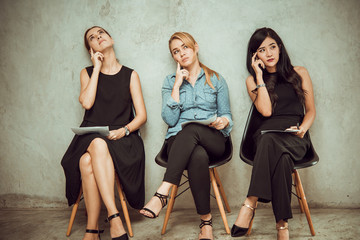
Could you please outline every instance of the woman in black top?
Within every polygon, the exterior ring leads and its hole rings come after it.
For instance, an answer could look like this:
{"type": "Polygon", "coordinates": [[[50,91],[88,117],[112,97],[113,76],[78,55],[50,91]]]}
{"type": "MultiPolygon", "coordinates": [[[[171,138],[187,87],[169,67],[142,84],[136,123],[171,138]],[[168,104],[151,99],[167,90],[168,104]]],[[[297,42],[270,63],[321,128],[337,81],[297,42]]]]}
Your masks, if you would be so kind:
{"type": "Polygon", "coordinates": [[[248,93],[257,110],[265,119],[254,135],[256,153],[254,159],[252,174],[248,194],[231,231],[232,237],[238,237],[246,234],[254,214],[257,201],[266,202],[272,202],[278,233],[277,239],[289,239],[287,219],[292,218],[291,205],[291,187],[292,181],[291,176],[295,161],[303,159],[310,145],[310,140],[307,132],[314,120],[316,113],[311,79],[305,67],[292,66],[284,45],[279,36],[271,28],[262,28],[255,31],[249,42],[247,57],[247,68],[251,75],[246,80],[248,93]],[[283,130],[288,128],[299,130],[295,133],[266,133],[262,135],[260,131],[270,129],[283,130]]]}
{"type": "Polygon", "coordinates": [[[138,74],[133,70],[122,65],[117,61],[113,47],[114,42],[110,35],[101,27],[94,26],[88,29],[84,36],[85,46],[90,54],[93,65],[82,70],[80,76],[81,87],[79,100],[85,111],[84,119],[81,125],[82,127],[97,126],[109,126],[110,134],[105,137],[99,134],[76,135],[73,139],[61,162],[66,176],[66,194],[69,206],[74,203],[82,186],[87,213],[87,228],[83,239],[99,239],[98,221],[102,200],[107,209],[110,226],[110,234],[113,240],[126,240],[128,237],[123,226],[115,204],[114,189],[114,182],[115,172],[118,176],[129,204],[136,209],[141,209],[144,204],[144,173],[145,159],[143,143],[137,131],[146,121],[147,117],[138,74]],[[136,116],[132,113],[134,108],[136,116]]]}

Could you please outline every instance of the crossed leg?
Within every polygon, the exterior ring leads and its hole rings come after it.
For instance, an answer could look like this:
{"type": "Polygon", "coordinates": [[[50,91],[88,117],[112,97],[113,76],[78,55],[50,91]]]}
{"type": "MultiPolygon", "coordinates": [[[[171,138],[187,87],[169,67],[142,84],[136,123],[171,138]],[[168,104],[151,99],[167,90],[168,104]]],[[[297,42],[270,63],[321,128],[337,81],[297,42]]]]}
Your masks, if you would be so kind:
{"type": "MultiPolygon", "coordinates": [[[[98,229],[98,219],[100,214],[101,200],[102,199],[106,208],[107,208],[108,216],[118,213],[115,202],[114,184],[115,172],[113,162],[106,143],[102,138],[95,138],[90,144],[87,150],[89,150],[80,158],[80,166],[82,178],[82,182],[86,207],[87,208],[88,218],[87,229],[98,229]]],[[[120,217],[115,217],[110,222],[110,234],[112,238],[123,235],[125,231],[120,217]]],[[[85,239],[92,239],[83,237],[85,239]]],[[[85,234],[86,236],[91,234],[85,234]]],[[[93,233],[92,236],[96,236],[93,233]]]]}

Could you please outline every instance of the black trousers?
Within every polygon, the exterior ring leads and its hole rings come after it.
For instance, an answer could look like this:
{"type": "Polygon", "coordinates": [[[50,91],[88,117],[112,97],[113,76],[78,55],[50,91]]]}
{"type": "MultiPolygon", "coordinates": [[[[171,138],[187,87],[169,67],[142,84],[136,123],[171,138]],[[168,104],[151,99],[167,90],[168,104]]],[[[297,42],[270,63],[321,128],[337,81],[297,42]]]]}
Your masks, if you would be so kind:
{"type": "Polygon", "coordinates": [[[254,196],[259,197],[259,202],[267,202],[271,201],[276,222],[292,218],[291,203],[292,175],[292,171],[294,167],[294,161],[301,160],[305,155],[310,145],[310,141],[307,137],[307,134],[303,139],[288,133],[267,133],[257,137],[256,142],[256,150],[249,189],[247,196],[254,196]]]}
{"type": "Polygon", "coordinates": [[[225,148],[225,143],[227,139],[220,131],[210,127],[198,124],[188,124],[175,136],[168,138],[168,165],[164,177],[164,181],[177,185],[179,185],[183,171],[187,168],[190,187],[198,214],[203,215],[210,213],[210,187],[209,164],[211,159],[220,157],[224,154],[225,148]]]}

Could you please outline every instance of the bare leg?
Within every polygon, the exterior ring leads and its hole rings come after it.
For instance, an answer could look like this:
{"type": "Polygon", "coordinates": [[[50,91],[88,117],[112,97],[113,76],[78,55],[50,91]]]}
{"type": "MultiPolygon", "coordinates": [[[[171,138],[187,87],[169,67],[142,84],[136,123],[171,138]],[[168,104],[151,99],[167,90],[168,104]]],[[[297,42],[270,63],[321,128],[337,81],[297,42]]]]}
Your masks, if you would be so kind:
{"type": "MultiPolygon", "coordinates": [[[[212,226],[208,225],[204,225],[201,229],[199,235],[199,239],[203,238],[208,239],[213,239],[212,228],[212,226]]],[[[201,215],[200,219],[209,221],[212,217],[211,213],[208,214],[204,215],[201,215]]]]}
{"type": "Polygon", "coordinates": [[[280,221],[276,223],[276,227],[278,230],[277,236],[277,240],[287,240],[289,239],[289,235],[288,224],[286,221],[282,220],[280,220],[280,221]]]}
{"type": "MultiPolygon", "coordinates": [[[[144,207],[145,208],[151,209],[156,215],[158,215],[162,208],[162,205],[160,199],[157,197],[153,196],[151,199],[144,207]]],[[[163,181],[157,191],[159,193],[164,195],[168,195],[171,187],[174,185],[170,183],[163,181]]],[[[152,215],[147,211],[143,209],[139,212],[143,215],[150,217],[152,217],[152,215]]]]}
{"type": "MultiPolygon", "coordinates": [[[[243,206],[241,208],[238,216],[235,223],[236,226],[244,228],[248,228],[249,226],[250,221],[253,215],[253,212],[250,208],[243,206]]],[[[244,203],[244,204],[249,205],[254,208],[256,207],[256,204],[258,200],[258,197],[252,196],[248,197],[247,197],[244,203]]]]}
{"type": "MultiPolygon", "coordinates": [[[[79,165],[81,173],[82,181],[82,186],[85,203],[88,217],[87,218],[87,224],[86,228],[92,230],[98,230],[98,220],[100,213],[101,207],[101,203],[100,194],[95,180],[91,163],[91,158],[89,153],[84,153],[80,159],[79,165]]],[[[85,233],[83,240],[97,240],[99,235],[90,233],[85,233]]]]}
{"type": "MultiPolygon", "coordinates": [[[[91,143],[88,148],[88,152],[90,153],[92,161],[92,165],[96,182],[100,192],[103,201],[107,209],[108,217],[118,212],[115,202],[114,187],[115,176],[115,172],[113,162],[106,143],[103,139],[99,138],[95,138],[91,143]]],[[[112,238],[121,236],[126,233],[121,220],[119,216],[110,220],[110,234],[112,238]]]]}

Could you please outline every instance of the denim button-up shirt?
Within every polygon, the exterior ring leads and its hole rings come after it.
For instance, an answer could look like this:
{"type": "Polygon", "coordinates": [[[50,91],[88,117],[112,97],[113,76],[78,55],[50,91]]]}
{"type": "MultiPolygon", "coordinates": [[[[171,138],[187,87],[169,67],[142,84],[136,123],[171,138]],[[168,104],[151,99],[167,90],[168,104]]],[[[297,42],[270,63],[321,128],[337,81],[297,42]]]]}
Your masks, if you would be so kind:
{"type": "Polygon", "coordinates": [[[202,68],[193,88],[192,86],[188,81],[184,80],[179,90],[180,97],[180,101],[176,102],[171,95],[175,80],[176,74],[169,75],[165,78],[162,89],[162,117],[169,127],[165,139],[175,135],[182,130],[181,124],[184,122],[194,120],[205,120],[210,118],[216,114],[219,117],[226,117],[229,121],[228,127],[220,130],[226,138],[229,135],[233,125],[231,112],[230,109],[228,87],[224,78],[220,74],[218,79],[214,73],[211,79],[214,89],[213,89],[207,84],[205,84],[206,80],[204,72],[202,68]]]}

